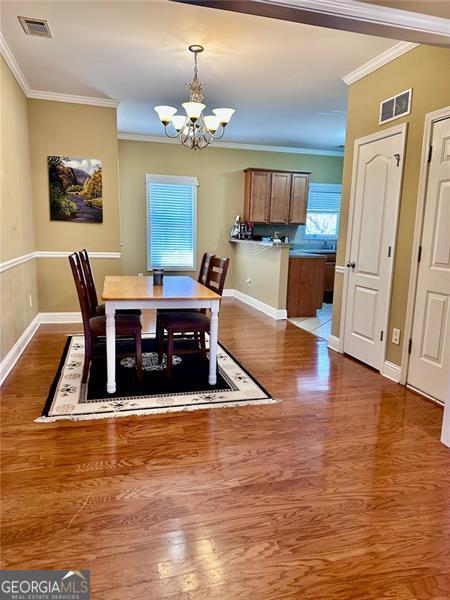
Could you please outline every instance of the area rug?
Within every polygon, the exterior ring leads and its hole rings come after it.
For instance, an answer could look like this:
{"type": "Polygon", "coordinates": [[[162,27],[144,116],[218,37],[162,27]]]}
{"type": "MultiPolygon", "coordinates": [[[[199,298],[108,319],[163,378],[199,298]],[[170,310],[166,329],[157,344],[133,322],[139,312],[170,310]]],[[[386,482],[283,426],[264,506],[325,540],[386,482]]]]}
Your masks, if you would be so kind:
{"type": "MultiPolygon", "coordinates": [[[[84,336],[69,336],[42,415],[36,422],[52,422],[60,420],[84,420],[133,415],[144,415],[191,410],[267,404],[276,402],[252,376],[219,343],[218,356],[217,385],[213,386],[208,385],[209,360],[200,353],[176,355],[177,345],[175,349],[174,364],[171,378],[167,377],[165,370],[165,356],[162,365],[158,365],[155,337],[147,334],[143,339],[143,376],[141,382],[137,379],[132,341],[118,342],[118,350],[123,356],[117,359],[116,375],[117,391],[109,396],[106,391],[106,360],[96,360],[92,362],[87,383],[82,384],[81,380],[84,357],[84,336]]],[[[178,344],[191,344],[194,342],[178,342],[178,344]]]]}

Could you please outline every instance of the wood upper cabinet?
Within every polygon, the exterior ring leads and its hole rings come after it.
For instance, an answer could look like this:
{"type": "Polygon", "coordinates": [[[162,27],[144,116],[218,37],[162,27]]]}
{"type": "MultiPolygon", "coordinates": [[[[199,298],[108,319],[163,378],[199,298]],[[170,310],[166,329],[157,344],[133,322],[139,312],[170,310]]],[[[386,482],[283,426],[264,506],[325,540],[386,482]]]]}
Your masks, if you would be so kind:
{"type": "Polygon", "coordinates": [[[292,177],[291,196],[289,218],[289,222],[302,224],[306,223],[309,180],[309,175],[305,174],[294,173],[292,177]]]}
{"type": "Polygon", "coordinates": [[[250,168],[245,170],[245,194],[244,219],[250,222],[279,224],[283,223],[302,224],[306,222],[307,201],[308,193],[309,173],[274,170],[267,170],[250,168]]]}
{"type": "Polygon", "coordinates": [[[291,195],[291,183],[292,175],[289,173],[282,173],[274,172],[271,176],[271,187],[270,204],[269,223],[289,223],[289,211],[291,195]]]}
{"type": "Polygon", "coordinates": [[[245,190],[245,205],[244,209],[245,219],[250,222],[269,223],[270,205],[271,183],[271,173],[267,171],[258,171],[246,171],[245,190]]]}

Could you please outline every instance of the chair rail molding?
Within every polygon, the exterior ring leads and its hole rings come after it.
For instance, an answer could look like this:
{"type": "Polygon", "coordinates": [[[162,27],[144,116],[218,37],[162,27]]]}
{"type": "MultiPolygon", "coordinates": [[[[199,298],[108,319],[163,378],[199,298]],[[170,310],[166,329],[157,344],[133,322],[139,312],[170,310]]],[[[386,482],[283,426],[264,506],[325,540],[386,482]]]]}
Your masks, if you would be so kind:
{"type": "MultiPolygon", "coordinates": [[[[0,264],[0,274],[19,265],[38,258],[65,258],[74,252],[72,251],[36,251],[8,260],[0,264]]],[[[89,252],[90,257],[94,259],[121,259],[121,252],[94,252],[89,252]]]]}
{"type": "Polygon", "coordinates": [[[340,266],[336,265],[335,268],[335,273],[344,274],[345,274],[345,268],[344,266],[340,266]]]}

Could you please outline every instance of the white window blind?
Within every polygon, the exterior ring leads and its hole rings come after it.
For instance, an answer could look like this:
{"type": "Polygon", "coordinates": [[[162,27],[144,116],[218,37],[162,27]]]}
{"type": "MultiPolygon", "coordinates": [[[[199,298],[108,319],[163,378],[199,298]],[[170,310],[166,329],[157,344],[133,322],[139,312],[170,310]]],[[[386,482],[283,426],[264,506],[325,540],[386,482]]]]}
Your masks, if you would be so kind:
{"type": "Polygon", "coordinates": [[[307,216],[307,221],[305,226],[304,237],[309,238],[336,239],[338,235],[341,198],[341,184],[327,184],[311,183],[309,189],[307,216]]]}
{"type": "Polygon", "coordinates": [[[147,243],[148,269],[159,268],[174,270],[195,270],[196,226],[196,200],[198,181],[193,177],[186,177],[151,175],[147,175],[147,243]]]}

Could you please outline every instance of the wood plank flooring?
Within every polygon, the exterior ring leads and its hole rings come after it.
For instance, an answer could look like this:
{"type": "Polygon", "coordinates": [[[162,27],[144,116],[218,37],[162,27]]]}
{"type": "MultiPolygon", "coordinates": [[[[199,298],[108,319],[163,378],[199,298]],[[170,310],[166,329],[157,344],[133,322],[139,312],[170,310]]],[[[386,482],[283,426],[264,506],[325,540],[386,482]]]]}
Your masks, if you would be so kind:
{"type": "Polygon", "coordinates": [[[32,421],[40,415],[68,333],[81,330],[79,325],[42,325],[2,389],[1,411],[2,495],[2,564],[4,568],[90,568],[94,600],[217,600],[271,600],[282,598],[309,600],[450,599],[450,452],[439,441],[442,409],[350,359],[328,350],[326,342],[288,323],[274,321],[236,301],[226,299],[220,316],[220,340],[280,403],[275,405],[91,421],[37,424],[32,421]]]}

